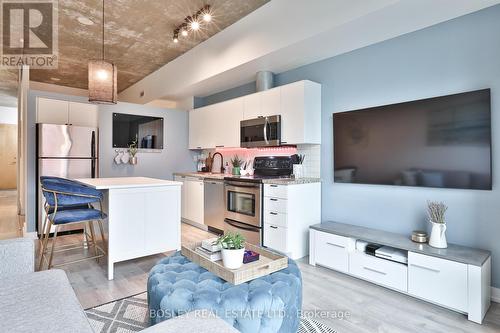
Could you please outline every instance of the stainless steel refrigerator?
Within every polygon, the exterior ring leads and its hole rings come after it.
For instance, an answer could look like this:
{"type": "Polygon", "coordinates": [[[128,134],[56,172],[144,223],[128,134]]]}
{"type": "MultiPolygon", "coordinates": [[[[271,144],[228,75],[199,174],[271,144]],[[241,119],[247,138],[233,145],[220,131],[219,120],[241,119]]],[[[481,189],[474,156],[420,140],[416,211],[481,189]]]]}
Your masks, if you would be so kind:
{"type": "MultiPolygon", "coordinates": [[[[68,125],[42,124],[37,124],[37,178],[36,182],[38,196],[37,207],[37,215],[38,219],[37,228],[39,235],[40,233],[45,216],[45,212],[43,208],[44,200],[41,192],[39,180],[41,176],[54,176],[72,179],[77,178],[94,178],[98,177],[98,128],[93,128],[68,125]]],[[[74,226],[68,226],[61,230],[66,231],[81,229],[79,225],[74,226]]]]}

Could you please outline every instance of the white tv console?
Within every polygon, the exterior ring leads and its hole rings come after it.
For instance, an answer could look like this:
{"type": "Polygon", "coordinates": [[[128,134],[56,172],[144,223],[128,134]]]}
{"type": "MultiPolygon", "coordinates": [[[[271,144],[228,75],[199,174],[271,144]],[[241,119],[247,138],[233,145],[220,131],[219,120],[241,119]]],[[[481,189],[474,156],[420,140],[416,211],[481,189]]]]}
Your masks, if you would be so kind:
{"type": "Polygon", "coordinates": [[[490,304],[491,260],[491,254],[487,251],[450,244],[447,249],[439,249],[431,247],[427,244],[420,244],[411,241],[408,236],[362,227],[334,222],[324,222],[310,227],[310,251],[309,264],[314,265],[320,265],[406,294],[447,308],[468,315],[469,320],[481,324],[490,304]],[[408,265],[373,256],[357,250],[355,246],[357,239],[408,251],[408,265]]]}

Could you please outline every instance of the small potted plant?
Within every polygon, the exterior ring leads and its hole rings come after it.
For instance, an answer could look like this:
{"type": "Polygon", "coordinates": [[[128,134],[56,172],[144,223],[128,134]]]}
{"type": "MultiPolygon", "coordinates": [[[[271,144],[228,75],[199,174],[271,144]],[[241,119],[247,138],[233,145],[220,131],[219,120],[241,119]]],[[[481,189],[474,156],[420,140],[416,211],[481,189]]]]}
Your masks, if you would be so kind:
{"type": "Polygon", "coordinates": [[[135,138],[129,146],[128,150],[130,157],[129,163],[133,165],[136,165],[137,163],[137,159],[136,155],[138,151],[138,138],[137,133],[135,137],[135,138]]]}
{"type": "Polygon", "coordinates": [[[216,244],[220,245],[222,249],[221,250],[223,264],[225,268],[232,269],[237,269],[241,267],[243,263],[244,254],[245,250],[245,240],[242,234],[229,232],[224,235],[218,238],[216,244]]]}
{"type": "Polygon", "coordinates": [[[232,169],[232,174],[235,175],[240,175],[240,170],[242,162],[243,162],[242,159],[240,159],[238,155],[236,155],[231,159],[232,169]]]}
{"type": "Polygon", "coordinates": [[[438,248],[447,248],[447,244],[445,232],[446,230],[446,225],[444,217],[446,211],[448,207],[444,203],[440,202],[436,202],[428,201],[427,206],[429,218],[432,228],[429,243],[430,246],[438,248]]]}

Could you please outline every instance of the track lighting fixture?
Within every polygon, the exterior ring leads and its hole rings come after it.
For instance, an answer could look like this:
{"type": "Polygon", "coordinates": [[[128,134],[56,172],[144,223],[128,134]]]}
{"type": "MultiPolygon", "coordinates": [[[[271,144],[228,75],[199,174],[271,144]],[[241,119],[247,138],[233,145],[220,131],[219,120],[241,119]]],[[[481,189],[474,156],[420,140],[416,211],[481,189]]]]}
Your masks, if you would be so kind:
{"type": "Polygon", "coordinates": [[[211,22],[213,17],[211,11],[211,5],[207,5],[200,9],[194,14],[185,18],[183,23],[176,27],[173,32],[173,42],[178,44],[179,40],[179,34],[183,37],[187,37],[190,31],[197,31],[201,29],[202,23],[207,23],[211,22]]]}

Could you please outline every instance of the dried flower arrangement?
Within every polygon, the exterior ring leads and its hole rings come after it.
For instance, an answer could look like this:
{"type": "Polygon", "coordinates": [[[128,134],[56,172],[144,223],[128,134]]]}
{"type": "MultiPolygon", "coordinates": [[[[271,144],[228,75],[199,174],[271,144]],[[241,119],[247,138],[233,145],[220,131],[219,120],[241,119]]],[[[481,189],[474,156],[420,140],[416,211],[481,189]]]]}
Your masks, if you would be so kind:
{"type": "Polygon", "coordinates": [[[440,202],[428,201],[427,204],[428,215],[431,222],[444,224],[445,222],[444,218],[445,214],[445,213],[448,208],[443,202],[440,202]]]}

